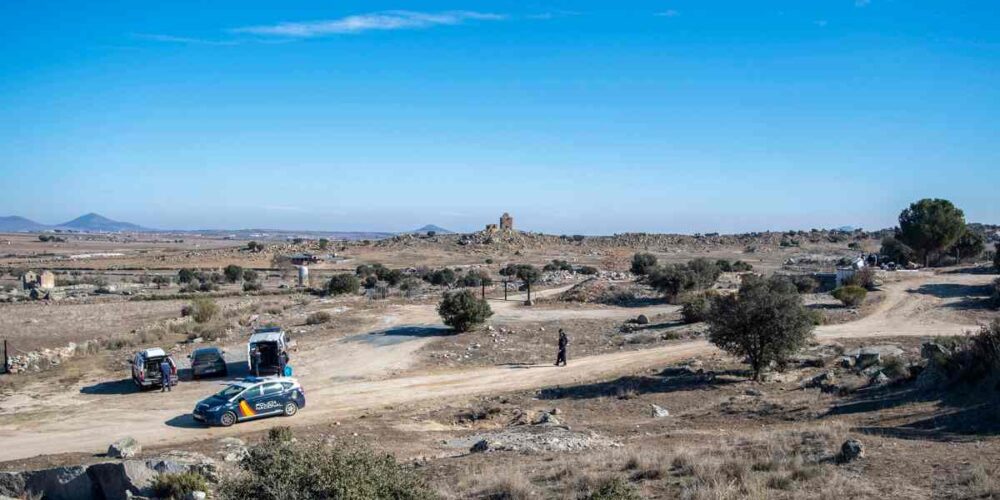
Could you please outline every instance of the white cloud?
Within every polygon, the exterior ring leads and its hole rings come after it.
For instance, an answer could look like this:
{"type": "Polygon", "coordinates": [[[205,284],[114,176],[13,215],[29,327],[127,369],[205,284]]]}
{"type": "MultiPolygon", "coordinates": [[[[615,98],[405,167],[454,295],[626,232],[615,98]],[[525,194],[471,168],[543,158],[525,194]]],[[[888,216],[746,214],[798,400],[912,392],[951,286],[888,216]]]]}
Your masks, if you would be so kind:
{"type": "Polygon", "coordinates": [[[354,34],[369,31],[383,31],[409,29],[423,29],[436,26],[461,24],[467,21],[493,21],[506,19],[506,15],[468,11],[449,11],[434,13],[395,10],[349,16],[337,19],[305,22],[287,22],[269,25],[242,27],[231,30],[232,32],[268,36],[299,38],[308,38],[340,34],[354,34]]]}
{"type": "Polygon", "coordinates": [[[133,35],[134,37],[146,40],[160,42],[186,44],[203,45],[235,45],[240,42],[233,40],[210,40],[188,37],[159,34],[154,34],[138,33],[133,35]]]}
{"type": "Polygon", "coordinates": [[[669,10],[655,13],[654,16],[663,17],[676,17],[680,15],[680,12],[676,10],[669,10]]]}

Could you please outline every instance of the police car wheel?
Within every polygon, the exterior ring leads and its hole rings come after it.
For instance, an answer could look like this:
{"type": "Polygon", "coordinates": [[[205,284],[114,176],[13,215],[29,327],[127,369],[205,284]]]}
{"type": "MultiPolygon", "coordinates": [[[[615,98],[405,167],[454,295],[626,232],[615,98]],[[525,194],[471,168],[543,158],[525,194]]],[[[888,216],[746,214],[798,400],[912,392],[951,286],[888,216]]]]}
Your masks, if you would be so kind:
{"type": "Polygon", "coordinates": [[[297,404],[293,402],[288,402],[284,408],[284,412],[285,416],[292,416],[296,414],[298,409],[297,404]]]}
{"type": "Polygon", "coordinates": [[[220,424],[224,427],[228,427],[232,425],[236,422],[236,415],[231,412],[225,412],[220,419],[220,424]]]}

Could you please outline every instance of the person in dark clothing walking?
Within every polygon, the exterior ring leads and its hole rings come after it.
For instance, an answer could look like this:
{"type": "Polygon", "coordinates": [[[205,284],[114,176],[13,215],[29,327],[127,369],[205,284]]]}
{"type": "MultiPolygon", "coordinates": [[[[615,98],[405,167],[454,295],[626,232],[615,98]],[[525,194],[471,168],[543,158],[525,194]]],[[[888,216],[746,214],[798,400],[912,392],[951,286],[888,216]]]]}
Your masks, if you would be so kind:
{"type": "Polygon", "coordinates": [[[567,362],[567,346],[569,341],[567,335],[563,329],[559,329],[558,350],[557,360],[555,364],[557,366],[566,366],[567,362]]]}
{"type": "Polygon", "coordinates": [[[168,359],[164,358],[160,365],[161,379],[161,392],[167,392],[171,391],[172,379],[172,372],[173,368],[168,359]]]}
{"type": "Polygon", "coordinates": [[[262,359],[262,355],[259,348],[254,348],[251,354],[251,359],[252,371],[254,376],[260,376],[260,366],[262,359]]]}

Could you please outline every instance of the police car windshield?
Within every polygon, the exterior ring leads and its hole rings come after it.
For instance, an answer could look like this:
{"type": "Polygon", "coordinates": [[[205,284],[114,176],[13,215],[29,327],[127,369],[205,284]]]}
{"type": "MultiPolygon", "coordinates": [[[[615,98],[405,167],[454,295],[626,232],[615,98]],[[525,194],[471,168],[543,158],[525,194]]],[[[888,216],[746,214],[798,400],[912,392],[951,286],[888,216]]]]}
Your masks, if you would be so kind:
{"type": "Polygon", "coordinates": [[[245,387],[238,385],[229,385],[223,390],[216,394],[216,396],[226,399],[230,399],[238,395],[244,391],[245,387]]]}

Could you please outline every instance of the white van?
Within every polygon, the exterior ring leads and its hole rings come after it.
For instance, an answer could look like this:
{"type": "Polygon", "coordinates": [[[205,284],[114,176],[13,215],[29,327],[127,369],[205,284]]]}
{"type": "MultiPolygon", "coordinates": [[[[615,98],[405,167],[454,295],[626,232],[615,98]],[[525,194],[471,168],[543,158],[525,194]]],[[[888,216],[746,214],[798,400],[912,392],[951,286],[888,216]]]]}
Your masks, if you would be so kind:
{"type": "Polygon", "coordinates": [[[260,364],[257,374],[280,374],[281,366],[281,355],[286,355],[291,343],[287,335],[282,329],[275,327],[255,330],[249,340],[247,350],[247,357],[248,369],[251,374],[255,373],[253,364],[254,360],[253,351],[257,350],[261,353],[260,364]]]}

